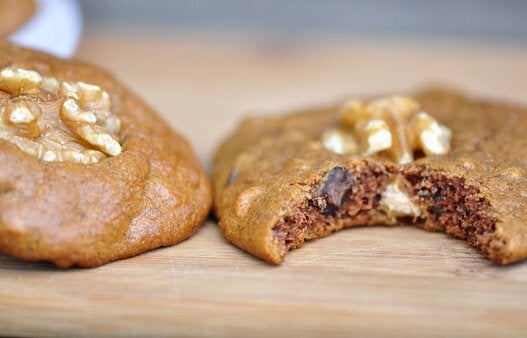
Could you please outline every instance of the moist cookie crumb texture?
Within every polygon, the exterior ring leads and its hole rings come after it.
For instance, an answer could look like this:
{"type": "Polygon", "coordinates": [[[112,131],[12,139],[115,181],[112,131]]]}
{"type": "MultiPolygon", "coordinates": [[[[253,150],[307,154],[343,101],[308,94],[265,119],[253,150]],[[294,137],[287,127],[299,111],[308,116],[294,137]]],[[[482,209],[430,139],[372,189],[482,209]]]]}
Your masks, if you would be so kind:
{"type": "Polygon", "coordinates": [[[29,261],[49,261],[60,267],[78,266],[93,267],[119,259],[133,256],[157,247],[173,245],[191,236],[208,215],[212,202],[211,185],[186,140],[167,126],[154,111],[106,72],[87,64],[59,59],[48,55],[0,42],[0,251],[29,261]]]}
{"type": "Polygon", "coordinates": [[[472,100],[452,91],[432,89],[417,93],[414,98],[395,96],[367,101],[349,99],[343,104],[277,117],[248,119],[225,141],[216,154],[213,181],[216,190],[215,209],[224,236],[234,244],[258,257],[274,263],[282,262],[287,251],[301,247],[305,241],[326,236],[341,229],[356,226],[381,224],[386,225],[411,224],[430,231],[441,231],[466,241],[496,263],[506,264],[527,258],[527,178],[527,112],[522,108],[506,104],[472,100]],[[250,200],[245,197],[241,213],[237,201],[253,190],[250,200]]]}

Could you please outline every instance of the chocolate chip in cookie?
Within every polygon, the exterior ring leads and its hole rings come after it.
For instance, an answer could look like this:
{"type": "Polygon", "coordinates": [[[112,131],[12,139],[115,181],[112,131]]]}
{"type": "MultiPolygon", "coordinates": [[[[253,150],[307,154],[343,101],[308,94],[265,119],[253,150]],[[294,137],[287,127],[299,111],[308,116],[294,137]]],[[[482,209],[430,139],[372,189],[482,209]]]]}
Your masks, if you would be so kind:
{"type": "Polygon", "coordinates": [[[410,224],[432,231],[442,231],[467,241],[496,263],[507,264],[527,258],[527,160],[527,109],[508,104],[475,100],[447,90],[432,90],[418,92],[414,97],[393,95],[366,100],[350,99],[336,105],[276,117],[258,118],[258,123],[246,122],[220,147],[215,157],[213,181],[215,188],[215,209],[223,234],[233,244],[269,262],[281,263],[288,251],[302,246],[305,241],[323,237],[341,229],[356,226],[410,224]],[[232,211],[234,202],[249,186],[258,186],[260,193],[242,215],[232,211]],[[232,181],[227,188],[223,185],[236,158],[247,159],[237,174],[245,179],[232,181]]]}

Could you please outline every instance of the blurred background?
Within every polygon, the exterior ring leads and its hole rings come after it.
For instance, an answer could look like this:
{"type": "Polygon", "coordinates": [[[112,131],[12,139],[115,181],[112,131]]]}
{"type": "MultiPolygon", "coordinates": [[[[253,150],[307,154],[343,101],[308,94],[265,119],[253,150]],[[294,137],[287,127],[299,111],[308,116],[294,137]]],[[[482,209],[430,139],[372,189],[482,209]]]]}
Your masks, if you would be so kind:
{"type": "Polygon", "coordinates": [[[107,68],[154,107],[174,127],[190,138],[200,158],[209,165],[213,152],[219,141],[229,133],[244,116],[255,114],[274,114],[342,99],[349,96],[408,93],[427,86],[444,86],[483,98],[527,103],[527,0],[450,0],[440,1],[394,0],[349,1],[341,0],[221,0],[172,1],[168,0],[80,0],[38,0],[40,11],[46,9],[53,32],[47,32],[37,27],[31,31],[41,33],[32,43],[63,56],[69,55],[107,68]],[[70,7],[61,13],[56,7],[70,7]]]}
{"type": "Polygon", "coordinates": [[[156,0],[152,1],[136,0],[83,0],[82,5],[88,25],[129,26],[135,29],[155,29],[208,31],[212,30],[218,33],[253,34],[281,40],[296,38],[306,39],[328,35],[369,34],[379,34],[393,36],[400,34],[415,36],[435,36],[489,39],[519,39],[525,43],[527,38],[527,1],[521,0],[447,0],[439,1],[405,0],[271,0],[264,1],[258,0],[202,0],[186,1],[156,0]]]}

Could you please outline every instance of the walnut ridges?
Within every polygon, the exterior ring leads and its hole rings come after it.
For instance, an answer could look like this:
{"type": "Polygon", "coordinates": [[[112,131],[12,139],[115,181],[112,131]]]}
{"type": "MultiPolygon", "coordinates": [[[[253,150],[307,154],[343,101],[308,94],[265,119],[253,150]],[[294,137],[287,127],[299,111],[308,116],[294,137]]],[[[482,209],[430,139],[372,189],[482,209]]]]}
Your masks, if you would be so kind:
{"type": "Polygon", "coordinates": [[[26,153],[46,161],[58,161],[84,163],[95,163],[108,156],[115,156],[121,153],[121,147],[119,143],[120,119],[111,112],[109,94],[98,86],[81,82],[60,82],[54,77],[43,77],[36,71],[18,68],[6,67],[0,70],[0,89],[4,94],[0,101],[0,139],[10,142],[26,153]]]}
{"type": "Polygon", "coordinates": [[[79,62],[65,60],[0,42],[0,251],[30,261],[49,261],[61,267],[73,266],[94,267],[111,261],[136,255],[154,248],[176,244],[192,235],[209,213],[212,197],[209,181],[185,139],[173,131],[144,103],[107,73],[96,67],[79,62]]]}
{"type": "Polygon", "coordinates": [[[273,263],[281,263],[287,252],[302,246],[305,241],[325,236],[344,228],[363,225],[383,224],[387,225],[412,224],[427,230],[445,232],[466,241],[496,263],[507,264],[527,258],[527,109],[506,104],[472,100],[453,92],[442,90],[428,90],[416,94],[414,99],[398,96],[362,101],[349,101],[332,106],[284,116],[248,119],[220,147],[215,157],[213,179],[216,194],[214,207],[223,234],[232,243],[258,257],[273,263]],[[239,197],[251,195],[243,202],[243,213],[238,213],[239,205],[234,203],[239,197]]]}
{"type": "Polygon", "coordinates": [[[322,142],[326,148],[339,154],[361,154],[365,156],[370,156],[385,153],[397,163],[404,164],[413,161],[415,152],[421,150],[426,156],[445,155],[450,149],[451,131],[445,126],[438,123],[432,116],[421,110],[418,102],[410,97],[393,96],[384,98],[376,99],[366,103],[360,100],[347,100],[341,108],[342,120],[342,126],[325,131],[321,137],[322,142]]]}

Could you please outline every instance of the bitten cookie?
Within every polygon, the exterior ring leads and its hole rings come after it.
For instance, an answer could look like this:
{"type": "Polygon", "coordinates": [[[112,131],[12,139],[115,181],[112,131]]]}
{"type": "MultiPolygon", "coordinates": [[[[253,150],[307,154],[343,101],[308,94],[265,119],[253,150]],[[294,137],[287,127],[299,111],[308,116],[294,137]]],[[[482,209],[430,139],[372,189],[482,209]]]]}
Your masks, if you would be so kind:
{"type": "Polygon", "coordinates": [[[349,100],[334,106],[279,117],[253,118],[246,120],[218,150],[214,162],[215,211],[223,234],[232,243],[258,257],[273,263],[281,263],[287,251],[301,247],[304,241],[326,236],[335,231],[352,226],[380,224],[414,224],[427,230],[442,231],[467,241],[496,263],[506,264],[525,259],[527,253],[527,110],[512,105],[474,100],[453,92],[440,90],[427,90],[416,94],[414,98],[395,96],[365,100],[349,100]]]}
{"type": "Polygon", "coordinates": [[[0,38],[7,36],[15,31],[26,23],[33,15],[37,7],[35,0],[0,0],[0,38]]]}
{"type": "Polygon", "coordinates": [[[75,61],[68,61],[0,42],[0,251],[29,261],[50,261],[60,267],[78,266],[93,267],[115,260],[136,255],[154,248],[176,244],[192,235],[208,214],[212,201],[210,184],[186,140],[174,132],[152,110],[110,75],[96,67],[75,61]]]}

